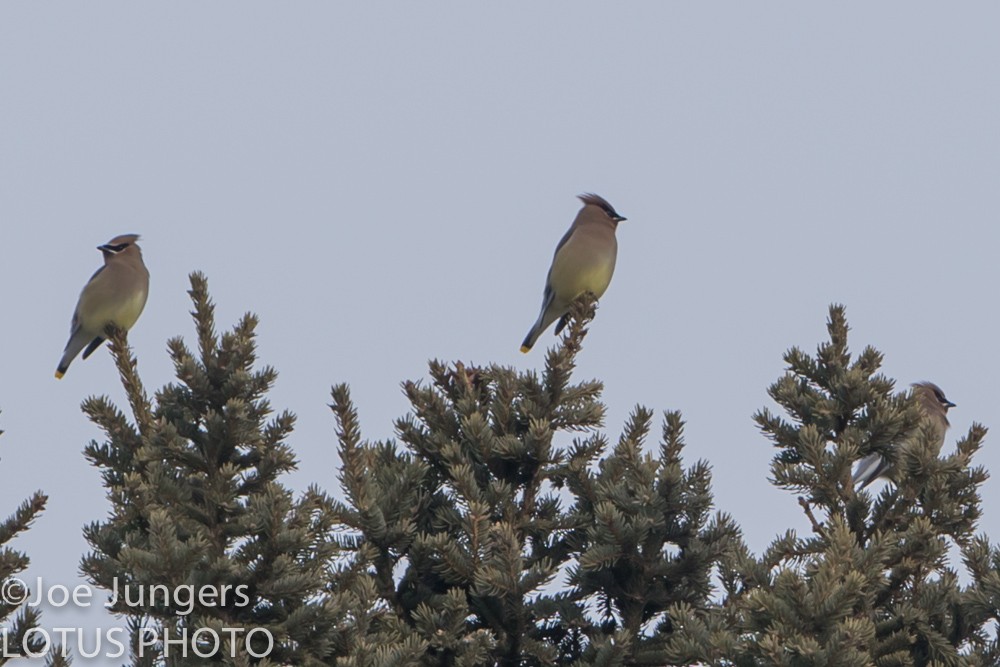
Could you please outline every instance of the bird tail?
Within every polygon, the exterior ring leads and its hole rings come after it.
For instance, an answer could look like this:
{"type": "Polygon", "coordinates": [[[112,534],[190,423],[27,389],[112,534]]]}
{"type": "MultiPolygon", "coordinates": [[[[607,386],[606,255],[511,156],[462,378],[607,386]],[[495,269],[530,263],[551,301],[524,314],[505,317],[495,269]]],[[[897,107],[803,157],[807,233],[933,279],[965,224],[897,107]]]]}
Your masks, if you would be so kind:
{"type": "MultiPolygon", "coordinates": [[[[85,346],[87,346],[90,337],[79,329],[72,333],[72,334],[67,344],[54,376],[60,380],[65,374],[71,363],[85,346]]],[[[98,338],[96,344],[92,341],[89,342],[95,349],[103,339],[98,338]]],[[[84,355],[84,359],[94,350],[88,347],[88,351],[84,355]]]]}
{"type": "Polygon", "coordinates": [[[538,338],[541,332],[537,326],[533,326],[523,341],[520,347],[520,351],[523,353],[527,353],[531,350],[538,338]]]}
{"type": "Polygon", "coordinates": [[[860,483],[859,489],[863,488],[885,473],[889,466],[888,461],[878,453],[872,453],[859,461],[858,465],[852,477],[852,484],[856,485],[860,483]]]}
{"type": "Polygon", "coordinates": [[[553,307],[554,295],[547,289],[544,297],[541,311],[537,320],[529,331],[521,345],[520,350],[523,354],[530,351],[539,337],[559,316],[553,307]]]}

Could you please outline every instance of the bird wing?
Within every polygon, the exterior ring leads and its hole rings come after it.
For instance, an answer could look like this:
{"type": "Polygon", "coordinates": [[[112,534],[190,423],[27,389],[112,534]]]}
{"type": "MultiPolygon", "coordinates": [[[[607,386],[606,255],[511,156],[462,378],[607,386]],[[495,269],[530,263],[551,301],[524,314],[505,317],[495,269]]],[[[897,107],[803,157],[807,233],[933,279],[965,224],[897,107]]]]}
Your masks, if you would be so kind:
{"type": "Polygon", "coordinates": [[[82,290],[72,317],[70,331],[71,337],[77,332],[80,323],[79,308],[83,297],[83,293],[105,269],[106,265],[103,265],[95,271],[82,290]]]}
{"type": "Polygon", "coordinates": [[[852,484],[862,483],[860,488],[863,488],[879,477],[888,467],[888,463],[879,453],[873,453],[860,460],[852,477],[852,484]]]}

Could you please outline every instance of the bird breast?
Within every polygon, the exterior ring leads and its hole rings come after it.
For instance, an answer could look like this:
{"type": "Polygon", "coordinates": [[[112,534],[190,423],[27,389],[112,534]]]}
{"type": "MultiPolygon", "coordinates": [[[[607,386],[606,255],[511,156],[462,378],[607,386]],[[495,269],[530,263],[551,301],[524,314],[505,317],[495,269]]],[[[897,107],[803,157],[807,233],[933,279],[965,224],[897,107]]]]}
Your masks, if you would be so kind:
{"type": "Polygon", "coordinates": [[[137,292],[119,300],[103,300],[94,303],[93,307],[89,309],[83,308],[79,311],[82,315],[80,324],[83,330],[98,333],[102,331],[108,324],[113,323],[127,330],[135,324],[145,305],[146,297],[145,292],[137,292]]]}
{"type": "Polygon", "coordinates": [[[82,330],[100,334],[108,324],[113,323],[127,330],[135,324],[145,305],[148,293],[146,280],[138,279],[122,275],[126,267],[108,266],[87,285],[81,295],[77,310],[82,330]]]}
{"type": "Polygon", "coordinates": [[[561,249],[553,263],[550,283],[559,299],[569,302],[587,291],[599,298],[603,295],[609,284],[614,271],[616,260],[616,245],[612,244],[579,243],[576,239],[570,239],[561,249]]]}

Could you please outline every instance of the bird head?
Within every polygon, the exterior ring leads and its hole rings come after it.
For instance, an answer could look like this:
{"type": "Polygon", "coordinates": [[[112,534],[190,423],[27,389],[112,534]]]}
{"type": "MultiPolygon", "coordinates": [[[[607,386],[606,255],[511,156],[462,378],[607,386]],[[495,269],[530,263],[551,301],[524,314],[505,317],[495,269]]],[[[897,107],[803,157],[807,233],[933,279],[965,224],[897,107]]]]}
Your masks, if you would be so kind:
{"type": "Polygon", "coordinates": [[[114,256],[127,251],[131,248],[139,249],[135,242],[141,237],[137,234],[123,234],[115,237],[105,244],[97,247],[103,254],[106,260],[114,256]]]}
{"type": "Polygon", "coordinates": [[[579,199],[586,205],[596,206],[600,209],[616,224],[627,219],[616,212],[609,202],[600,196],[592,193],[587,193],[579,195],[579,199]]]}

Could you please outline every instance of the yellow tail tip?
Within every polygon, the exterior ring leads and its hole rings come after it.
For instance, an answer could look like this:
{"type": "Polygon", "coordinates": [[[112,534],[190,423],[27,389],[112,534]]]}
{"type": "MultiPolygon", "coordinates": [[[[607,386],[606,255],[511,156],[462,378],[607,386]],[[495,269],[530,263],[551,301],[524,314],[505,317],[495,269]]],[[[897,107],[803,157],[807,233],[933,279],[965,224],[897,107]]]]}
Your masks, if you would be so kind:
{"type": "Polygon", "coordinates": [[[55,378],[58,379],[62,379],[64,376],[64,372],[60,371],[61,370],[56,370],[55,373],[55,378]]]}
{"type": "Polygon", "coordinates": [[[528,353],[529,352],[531,348],[523,344],[520,348],[520,352],[524,353],[528,353]]]}

